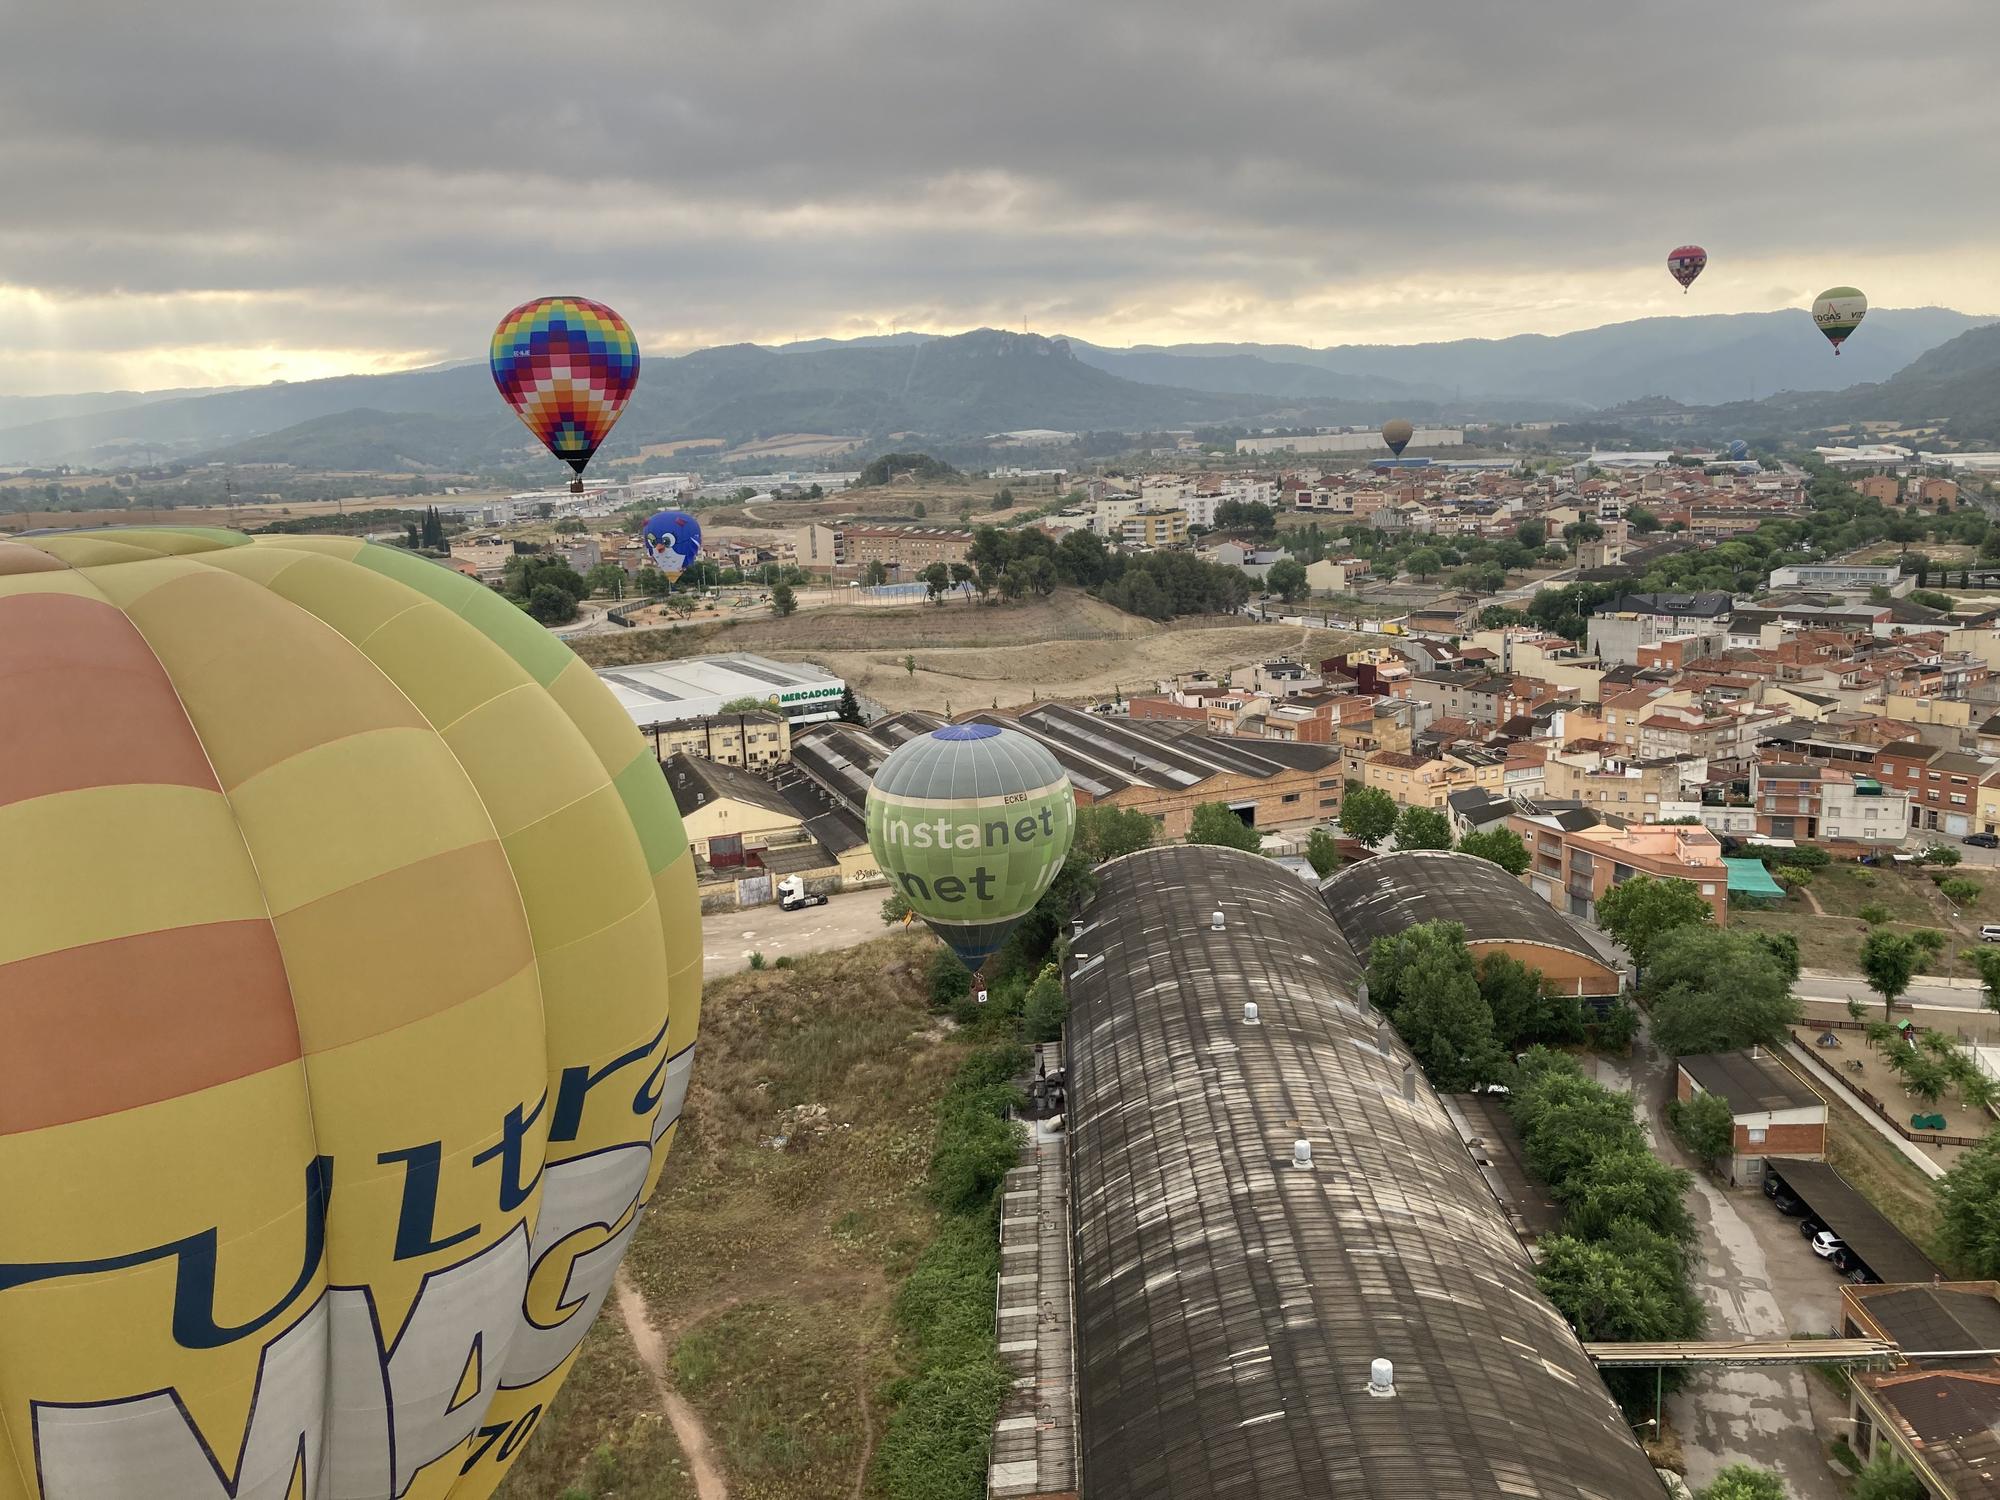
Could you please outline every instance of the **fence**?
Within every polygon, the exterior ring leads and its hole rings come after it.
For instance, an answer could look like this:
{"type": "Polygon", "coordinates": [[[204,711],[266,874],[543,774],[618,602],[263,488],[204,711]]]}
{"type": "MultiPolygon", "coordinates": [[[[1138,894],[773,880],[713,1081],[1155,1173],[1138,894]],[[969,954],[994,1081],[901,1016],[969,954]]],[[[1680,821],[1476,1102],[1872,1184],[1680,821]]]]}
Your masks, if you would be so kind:
{"type": "MultiPolygon", "coordinates": [[[[1826,1073],[1846,1092],[1863,1103],[1901,1136],[1915,1144],[1967,1147],[1978,1146],[1984,1138],[1927,1131],[1918,1133],[1907,1126],[1872,1091],[1851,1081],[1832,1068],[1826,1068],[1826,1073]]],[[[1850,1021],[1825,1024],[1835,1029],[1865,1029],[1865,1023],[1850,1021]]],[[[1795,1028],[1790,1031],[1792,1041],[1804,1050],[1812,1046],[1795,1028]]]]}

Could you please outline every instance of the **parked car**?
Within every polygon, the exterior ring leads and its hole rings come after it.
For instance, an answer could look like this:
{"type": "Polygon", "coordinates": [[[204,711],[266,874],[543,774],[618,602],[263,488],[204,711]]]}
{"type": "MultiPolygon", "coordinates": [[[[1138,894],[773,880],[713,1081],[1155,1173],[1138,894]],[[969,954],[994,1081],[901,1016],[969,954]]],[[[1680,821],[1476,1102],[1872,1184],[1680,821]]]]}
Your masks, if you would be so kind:
{"type": "Polygon", "coordinates": [[[1984,924],[1980,930],[1980,940],[1984,943],[2000,942],[2000,924],[1984,924]]]}
{"type": "Polygon", "coordinates": [[[1845,1256],[1846,1244],[1829,1230],[1821,1229],[1810,1240],[1811,1248],[1816,1255],[1824,1259],[1832,1260],[1837,1256],[1845,1256]]]}
{"type": "Polygon", "coordinates": [[[1963,836],[1961,842],[1966,845],[1990,849],[2000,849],[2000,834],[1986,833],[1974,833],[1963,836]]]}
{"type": "Polygon", "coordinates": [[[1805,1212],[1805,1205],[1802,1200],[1787,1192],[1780,1192],[1772,1195],[1773,1203],[1780,1213],[1789,1216],[1797,1216],[1805,1212]]]}
{"type": "Polygon", "coordinates": [[[1801,1235],[1809,1241],[1826,1228],[1816,1217],[1809,1215],[1801,1220],[1799,1227],[1801,1235]]]}

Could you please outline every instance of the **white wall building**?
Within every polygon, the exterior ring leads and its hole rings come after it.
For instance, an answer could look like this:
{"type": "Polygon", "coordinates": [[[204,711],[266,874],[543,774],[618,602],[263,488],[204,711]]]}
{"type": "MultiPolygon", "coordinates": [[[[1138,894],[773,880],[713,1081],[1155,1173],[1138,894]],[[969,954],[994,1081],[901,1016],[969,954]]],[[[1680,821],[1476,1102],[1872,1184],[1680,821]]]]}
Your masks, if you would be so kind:
{"type": "MultiPolygon", "coordinates": [[[[1256,437],[1235,439],[1235,450],[1238,454],[1297,453],[1388,453],[1388,446],[1376,428],[1354,428],[1296,437],[1256,437]]],[[[1409,450],[1463,446],[1464,436],[1462,428],[1416,427],[1408,444],[1409,450]]]]}

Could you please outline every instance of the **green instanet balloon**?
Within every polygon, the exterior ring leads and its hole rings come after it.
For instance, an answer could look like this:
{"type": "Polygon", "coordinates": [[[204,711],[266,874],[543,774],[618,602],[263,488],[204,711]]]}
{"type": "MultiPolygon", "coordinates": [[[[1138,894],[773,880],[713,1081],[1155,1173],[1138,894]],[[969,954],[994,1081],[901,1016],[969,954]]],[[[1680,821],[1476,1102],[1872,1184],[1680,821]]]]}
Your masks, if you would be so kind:
{"type": "Polygon", "coordinates": [[[951,724],[904,743],[886,758],[876,774],[867,801],[868,834],[876,861],[909,903],[970,969],[976,969],[998,948],[1049,887],[1070,846],[1075,826],[1074,790],[1060,764],[1046,748],[1027,734],[986,723],[951,724]]]}

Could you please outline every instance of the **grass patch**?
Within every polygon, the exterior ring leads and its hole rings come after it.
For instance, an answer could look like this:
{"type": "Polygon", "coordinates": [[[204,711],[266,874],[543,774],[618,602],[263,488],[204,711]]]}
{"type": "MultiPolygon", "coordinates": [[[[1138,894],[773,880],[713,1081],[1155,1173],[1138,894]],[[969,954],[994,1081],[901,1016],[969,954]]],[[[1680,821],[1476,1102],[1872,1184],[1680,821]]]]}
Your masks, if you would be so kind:
{"type": "Polygon", "coordinates": [[[574,1366],[545,1417],[496,1492],[496,1500],[680,1500],[694,1500],[696,1491],[651,1381],[616,1316],[602,1316],[587,1335],[574,1366]]]}
{"type": "Polygon", "coordinates": [[[858,1379],[869,1366],[865,1350],[873,1317],[867,1308],[812,1299],[780,1298],[737,1307],[707,1322],[679,1342],[673,1359],[680,1387],[701,1413],[735,1495],[747,1500],[823,1500],[850,1490],[866,1439],[866,1420],[858,1396],[858,1379]]]}

